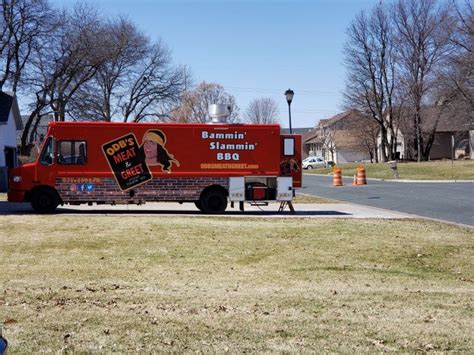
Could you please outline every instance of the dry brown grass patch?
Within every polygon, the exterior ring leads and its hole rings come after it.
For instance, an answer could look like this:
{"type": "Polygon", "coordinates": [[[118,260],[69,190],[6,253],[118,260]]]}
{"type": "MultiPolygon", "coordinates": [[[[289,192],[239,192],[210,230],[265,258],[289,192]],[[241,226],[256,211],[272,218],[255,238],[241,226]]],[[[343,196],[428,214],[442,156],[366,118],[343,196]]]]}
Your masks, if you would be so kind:
{"type": "Polygon", "coordinates": [[[82,352],[113,351],[177,351],[231,352],[330,351],[344,352],[421,351],[427,350],[469,352],[473,350],[472,298],[473,294],[472,230],[426,221],[371,221],[367,220],[215,218],[198,217],[88,216],[0,216],[0,286],[0,323],[4,323],[4,334],[10,342],[12,352],[56,352],[62,350],[82,352]]]}

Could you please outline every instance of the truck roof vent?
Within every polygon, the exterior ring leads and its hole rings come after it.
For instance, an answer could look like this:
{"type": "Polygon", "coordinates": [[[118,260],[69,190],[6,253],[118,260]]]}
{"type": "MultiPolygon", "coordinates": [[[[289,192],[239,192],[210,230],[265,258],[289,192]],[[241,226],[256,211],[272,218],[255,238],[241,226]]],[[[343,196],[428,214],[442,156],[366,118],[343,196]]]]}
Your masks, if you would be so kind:
{"type": "Polygon", "coordinates": [[[210,119],[210,123],[226,123],[229,116],[230,116],[231,112],[231,106],[226,104],[211,104],[208,108],[209,115],[211,120],[210,119]]]}

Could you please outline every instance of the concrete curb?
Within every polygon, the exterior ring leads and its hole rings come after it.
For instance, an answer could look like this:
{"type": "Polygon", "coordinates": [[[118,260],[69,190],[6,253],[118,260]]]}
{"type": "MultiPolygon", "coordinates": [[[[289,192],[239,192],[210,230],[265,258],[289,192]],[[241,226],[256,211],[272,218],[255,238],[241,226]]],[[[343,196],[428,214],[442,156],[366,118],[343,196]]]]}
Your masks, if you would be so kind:
{"type": "MultiPolygon", "coordinates": [[[[474,183],[474,180],[418,180],[396,179],[389,179],[371,178],[367,178],[368,181],[385,181],[389,182],[410,183],[474,183]]],[[[309,176],[313,176],[330,177],[333,175],[331,174],[304,174],[302,175],[309,176]]],[[[349,179],[353,178],[350,176],[341,176],[344,178],[349,179]]]]}

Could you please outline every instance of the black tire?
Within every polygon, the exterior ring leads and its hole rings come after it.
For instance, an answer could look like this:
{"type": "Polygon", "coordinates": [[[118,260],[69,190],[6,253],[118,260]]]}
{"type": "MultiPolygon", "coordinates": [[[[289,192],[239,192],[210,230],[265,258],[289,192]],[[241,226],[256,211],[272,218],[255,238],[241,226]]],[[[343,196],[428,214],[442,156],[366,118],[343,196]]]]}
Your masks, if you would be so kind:
{"type": "Polygon", "coordinates": [[[310,170],[312,170],[314,168],[310,165],[308,165],[307,169],[310,170]]]}
{"type": "Polygon", "coordinates": [[[53,191],[45,189],[40,189],[34,193],[32,197],[31,204],[35,212],[43,214],[53,213],[56,209],[59,204],[59,199],[56,193],[53,191]]]}
{"type": "Polygon", "coordinates": [[[201,200],[196,200],[198,201],[194,201],[195,206],[201,211],[203,211],[202,206],[201,200]]]}
{"type": "Polygon", "coordinates": [[[201,201],[202,211],[206,213],[213,214],[223,213],[227,206],[227,197],[224,191],[217,189],[212,189],[205,192],[201,198],[200,203],[201,201]]]}

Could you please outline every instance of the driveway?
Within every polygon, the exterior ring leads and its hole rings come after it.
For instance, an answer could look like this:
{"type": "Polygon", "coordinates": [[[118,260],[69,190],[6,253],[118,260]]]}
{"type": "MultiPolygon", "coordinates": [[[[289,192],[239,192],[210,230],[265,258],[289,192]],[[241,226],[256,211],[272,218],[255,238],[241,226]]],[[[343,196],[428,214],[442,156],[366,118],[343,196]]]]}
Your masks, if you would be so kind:
{"type": "Polygon", "coordinates": [[[343,179],[345,186],[337,187],[332,187],[332,176],[318,176],[306,174],[303,177],[303,187],[299,192],[353,203],[432,218],[474,226],[474,182],[464,183],[406,183],[368,180],[368,185],[352,186],[352,179],[343,179]]]}

